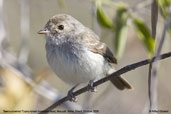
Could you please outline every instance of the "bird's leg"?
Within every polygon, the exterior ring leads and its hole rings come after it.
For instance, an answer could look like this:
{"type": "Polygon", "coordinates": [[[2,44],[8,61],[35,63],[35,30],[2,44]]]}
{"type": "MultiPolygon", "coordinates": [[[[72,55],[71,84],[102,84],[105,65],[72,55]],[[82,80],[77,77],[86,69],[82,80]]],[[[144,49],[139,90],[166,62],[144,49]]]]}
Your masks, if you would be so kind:
{"type": "Polygon", "coordinates": [[[95,80],[90,80],[88,86],[89,91],[94,92],[98,91],[97,90],[96,87],[93,87],[94,81],[95,80]]]}
{"type": "Polygon", "coordinates": [[[80,84],[77,84],[69,90],[67,96],[68,96],[70,101],[72,102],[76,102],[77,100],[77,99],[73,94],[74,89],[80,84]]]}

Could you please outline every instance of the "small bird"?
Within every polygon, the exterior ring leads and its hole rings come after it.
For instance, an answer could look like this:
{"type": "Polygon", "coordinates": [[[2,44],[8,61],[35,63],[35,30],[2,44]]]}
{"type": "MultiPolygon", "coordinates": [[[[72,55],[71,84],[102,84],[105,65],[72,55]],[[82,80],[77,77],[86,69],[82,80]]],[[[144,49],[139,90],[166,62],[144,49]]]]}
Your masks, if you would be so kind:
{"type": "MultiPolygon", "coordinates": [[[[46,43],[46,52],[47,60],[50,66],[57,76],[65,82],[70,85],[77,85],[81,83],[90,82],[94,82],[93,81],[108,75],[114,72],[115,71],[113,65],[117,63],[117,61],[110,50],[105,43],[101,42],[98,36],[90,29],[86,27],[77,20],[71,16],[66,14],[58,14],[49,19],[44,29],[39,31],[38,33],[40,34],[44,34],[45,35],[46,43]]],[[[130,89],[132,88],[130,84],[123,78],[120,75],[119,77],[115,77],[111,79],[111,81],[119,90],[130,89]]],[[[74,86],[72,90],[76,87],[74,86]]]]}

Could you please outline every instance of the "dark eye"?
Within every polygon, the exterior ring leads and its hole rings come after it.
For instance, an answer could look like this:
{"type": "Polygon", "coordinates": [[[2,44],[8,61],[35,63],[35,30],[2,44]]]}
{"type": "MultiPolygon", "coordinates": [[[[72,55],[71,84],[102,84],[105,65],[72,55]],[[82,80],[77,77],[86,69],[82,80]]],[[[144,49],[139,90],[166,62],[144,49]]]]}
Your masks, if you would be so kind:
{"type": "Polygon", "coordinates": [[[59,30],[63,30],[64,28],[64,26],[63,25],[59,25],[58,28],[59,30]]]}

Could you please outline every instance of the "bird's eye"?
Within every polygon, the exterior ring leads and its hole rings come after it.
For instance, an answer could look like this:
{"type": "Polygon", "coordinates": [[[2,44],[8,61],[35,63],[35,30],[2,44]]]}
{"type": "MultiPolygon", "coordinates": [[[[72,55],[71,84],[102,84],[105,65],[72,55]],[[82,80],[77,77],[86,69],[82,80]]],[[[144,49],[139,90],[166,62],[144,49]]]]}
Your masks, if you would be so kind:
{"type": "Polygon", "coordinates": [[[58,28],[59,30],[63,30],[64,28],[64,26],[63,25],[59,25],[58,28]]]}

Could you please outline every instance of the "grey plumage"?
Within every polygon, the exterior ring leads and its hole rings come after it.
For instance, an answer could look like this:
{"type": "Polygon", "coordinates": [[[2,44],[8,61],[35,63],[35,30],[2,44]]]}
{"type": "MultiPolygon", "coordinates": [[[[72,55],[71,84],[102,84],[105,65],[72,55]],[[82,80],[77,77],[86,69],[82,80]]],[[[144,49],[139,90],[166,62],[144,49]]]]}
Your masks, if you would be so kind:
{"type": "MultiPolygon", "coordinates": [[[[111,73],[111,70],[114,71],[112,64],[117,63],[117,61],[110,50],[105,43],[104,43],[100,41],[98,36],[91,30],[83,25],[81,23],[71,16],[66,14],[60,14],[53,16],[47,23],[44,29],[38,33],[43,34],[45,34],[46,41],[46,45],[47,59],[49,64],[53,70],[61,79],[70,84],[76,84],[85,82],[91,80],[95,80],[100,78],[111,73]]],[[[111,81],[118,89],[122,90],[127,89],[131,89],[130,85],[126,80],[121,77],[116,77],[111,80],[111,81]]]]}

